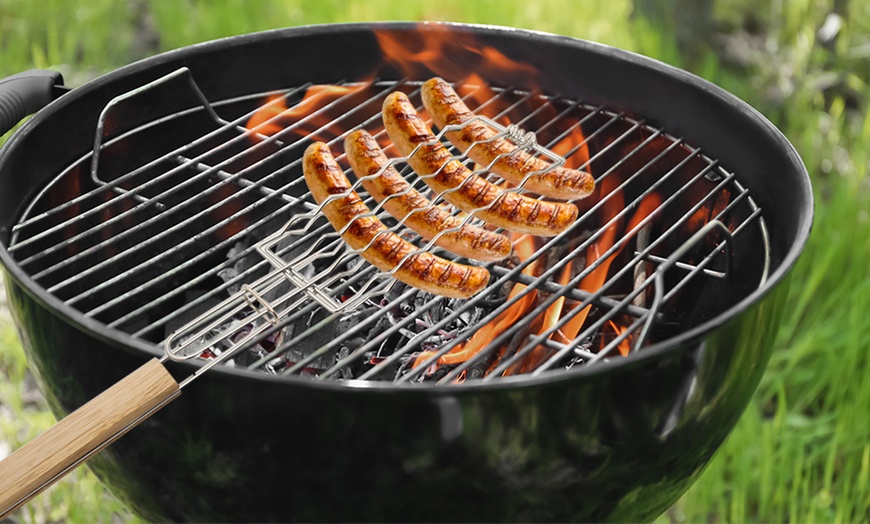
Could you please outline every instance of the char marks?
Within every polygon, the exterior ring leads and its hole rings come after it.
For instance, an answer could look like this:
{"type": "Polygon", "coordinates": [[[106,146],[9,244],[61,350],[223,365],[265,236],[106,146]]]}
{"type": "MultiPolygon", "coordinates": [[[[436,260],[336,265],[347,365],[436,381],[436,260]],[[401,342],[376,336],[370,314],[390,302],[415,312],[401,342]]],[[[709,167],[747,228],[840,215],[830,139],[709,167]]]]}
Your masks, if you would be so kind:
{"type": "Polygon", "coordinates": [[[515,232],[547,237],[554,236],[568,228],[577,219],[578,209],[571,203],[539,201],[511,191],[506,191],[469,171],[460,161],[450,159],[450,152],[435,140],[435,136],[418,114],[404,93],[394,92],[387,97],[384,103],[382,114],[387,132],[400,153],[408,157],[408,162],[432,190],[443,195],[444,199],[463,211],[471,213],[491,224],[515,232]],[[412,155],[417,146],[414,139],[424,135],[431,144],[424,145],[412,155]]]}
{"type": "Polygon", "coordinates": [[[413,254],[417,248],[389,230],[380,220],[372,216],[360,216],[370,211],[355,191],[350,191],[351,185],[338,165],[325,143],[316,142],[307,148],[303,158],[303,170],[306,182],[315,200],[321,204],[331,196],[346,194],[326,204],[322,210],[336,231],[347,229],[341,236],[353,250],[362,250],[361,256],[382,271],[392,273],[395,278],[409,285],[431,293],[454,298],[467,298],[484,289],[489,279],[489,272],[484,268],[464,265],[447,260],[427,252],[413,254]],[[336,192],[338,188],[345,188],[344,192],[336,192]]]}

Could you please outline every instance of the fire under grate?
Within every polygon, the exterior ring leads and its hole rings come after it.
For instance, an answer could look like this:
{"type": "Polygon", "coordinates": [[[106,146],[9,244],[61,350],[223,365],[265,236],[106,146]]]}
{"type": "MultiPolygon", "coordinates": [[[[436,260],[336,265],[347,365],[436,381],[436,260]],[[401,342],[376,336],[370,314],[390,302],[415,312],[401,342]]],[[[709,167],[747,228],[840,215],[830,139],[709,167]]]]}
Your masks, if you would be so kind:
{"type": "MultiPolygon", "coordinates": [[[[390,157],[398,157],[385,135],[379,109],[388,93],[403,90],[421,110],[418,81],[401,80],[300,87],[215,102],[207,101],[185,68],[112,101],[100,116],[94,149],[68,168],[32,202],[14,230],[9,251],[41,286],[86,316],[148,343],[164,346],[174,359],[200,359],[209,367],[219,362],[277,375],[302,375],[314,379],[450,384],[515,375],[538,375],[625,357],[692,327],[725,307],[709,297],[737,272],[751,275],[749,286],[761,285],[767,273],[768,245],[761,211],[734,174],[698,149],[635,116],[573,100],[470,82],[454,86],[476,114],[535,133],[537,144],[565,158],[569,167],[589,171],[596,179],[596,193],[577,202],[581,216],[569,229],[550,239],[511,234],[514,255],[503,261],[481,265],[428,245],[438,256],[486,267],[492,276],[485,290],[469,299],[450,299],[423,292],[391,279],[348,250],[336,231],[321,217],[301,175],[302,150],[314,140],[326,141],[351,181],[356,180],[343,155],[342,140],[352,130],[362,127],[376,137],[390,157]],[[141,114],[140,107],[150,100],[163,100],[159,117],[141,114]],[[306,261],[290,274],[286,264],[306,261]]],[[[428,244],[380,209],[361,187],[355,189],[381,220],[420,247],[428,244]]],[[[398,160],[395,166],[418,191],[425,187],[411,169],[398,160]]],[[[451,150],[473,170],[482,168],[451,150]]]]}

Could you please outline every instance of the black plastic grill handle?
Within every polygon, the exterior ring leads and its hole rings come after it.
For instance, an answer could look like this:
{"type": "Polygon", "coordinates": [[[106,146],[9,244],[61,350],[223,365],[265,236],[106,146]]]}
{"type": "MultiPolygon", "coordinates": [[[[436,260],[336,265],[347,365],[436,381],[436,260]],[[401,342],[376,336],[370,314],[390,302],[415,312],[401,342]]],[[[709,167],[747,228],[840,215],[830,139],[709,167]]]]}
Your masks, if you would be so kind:
{"type": "Polygon", "coordinates": [[[63,78],[59,72],[47,70],[29,70],[0,80],[0,135],[5,134],[26,116],[34,113],[52,101],[56,95],[55,86],[63,86],[63,78]]]}

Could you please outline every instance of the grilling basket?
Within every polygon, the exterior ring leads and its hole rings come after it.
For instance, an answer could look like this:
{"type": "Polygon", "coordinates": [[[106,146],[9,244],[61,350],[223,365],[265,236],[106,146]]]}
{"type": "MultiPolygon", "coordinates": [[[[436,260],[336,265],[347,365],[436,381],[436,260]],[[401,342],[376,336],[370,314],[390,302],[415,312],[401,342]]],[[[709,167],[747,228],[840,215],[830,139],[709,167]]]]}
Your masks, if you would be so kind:
{"type": "Polygon", "coordinates": [[[33,71],[0,81],[0,118],[5,132],[30,112],[36,114],[12,136],[0,154],[0,249],[9,301],[30,365],[56,416],[71,415],[0,463],[0,513],[7,513],[84,459],[111,490],[142,516],[156,520],[487,520],[648,520],[663,512],[701,473],[745,408],[764,371],[787,294],[787,277],[811,231],[812,199],[808,175],[792,146],[766,119],[735,97],[693,75],[628,52],[566,37],[507,28],[450,24],[379,23],[302,27],[229,38],[161,54],[68,90],[57,73],[33,71]],[[509,257],[485,262],[463,257],[410,227],[410,217],[394,216],[365,186],[390,170],[405,182],[393,201],[416,192],[429,213],[510,241],[509,257]],[[442,77],[475,115],[470,122],[444,125],[403,155],[385,131],[380,108],[391,93],[402,92],[430,127],[420,88],[432,77],[442,77]],[[394,267],[379,270],[360,257],[379,240],[349,248],[354,226],[334,227],[323,215],[329,204],[354,194],[367,207],[363,217],[411,248],[394,267]],[[496,164],[512,157],[592,174],[596,188],[587,198],[559,200],[527,190],[535,171],[514,182],[496,173],[496,164]],[[399,280],[403,268],[426,257],[489,276],[485,288],[460,298],[429,293],[399,280]],[[537,211],[575,205],[577,217],[545,236],[495,228],[478,217],[511,197],[537,211]],[[303,153],[313,142],[323,142],[351,184],[322,202],[312,198],[302,173],[303,153]],[[421,173],[409,166],[421,148],[440,148],[468,176],[453,190],[433,191],[428,183],[441,172],[421,173]],[[370,132],[388,160],[379,171],[357,175],[349,167],[343,139],[358,128],[370,132]],[[450,200],[473,183],[499,190],[499,201],[461,212],[450,200]],[[456,147],[447,139],[474,124],[490,130],[480,143],[456,147]],[[498,140],[511,151],[487,162],[472,155],[498,140]]]}

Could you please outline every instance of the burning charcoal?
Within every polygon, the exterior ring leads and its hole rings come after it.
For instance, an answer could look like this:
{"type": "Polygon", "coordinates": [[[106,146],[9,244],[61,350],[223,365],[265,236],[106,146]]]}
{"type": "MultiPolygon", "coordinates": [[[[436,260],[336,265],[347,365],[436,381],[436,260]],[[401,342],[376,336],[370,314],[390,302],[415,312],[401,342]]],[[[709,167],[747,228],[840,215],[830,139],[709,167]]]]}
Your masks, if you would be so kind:
{"type": "MultiPolygon", "coordinates": [[[[335,356],[335,364],[346,358],[364,344],[367,340],[362,337],[356,337],[342,343],[339,349],[335,356]]],[[[363,363],[359,358],[355,359],[349,364],[340,369],[338,374],[338,378],[349,379],[356,377],[362,373],[362,369],[366,368],[366,364],[368,361],[368,355],[363,363]]]]}
{"type": "MultiPolygon", "coordinates": [[[[208,360],[216,358],[222,354],[226,345],[222,342],[221,344],[211,346],[204,349],[196,349],[203,347],[208,340],[212,340],[222,333],[221,329],[217,328],[210,331],[189,348],[187,348],[179,355],[187,357],[191,356],[191,352],[196,351],[200,353],[196,357],[208,360]]],[[[192,341],[192,336],[183,336],[178,341],[180,346],[192,341]]]]}
{"type": "MultiPolygon", "coordinates": [[[[248,256],[243,257],[236,261],[233,265],[220,270],[217,274],[224,282],[229,282],[242,274],[256,263],[250,253],[248,256]]],[[[245,251],[249,246],[247,239],[244,239],[237,242],[232,246],[227,254],[228,259],[235,258],[245,251]]],[[[240,290],[242,282],[238,282],[227,288],[227,292],[231,295],[235,294],[240,290]]]]}
{"type": "Polygon", "coordinates": [[[364,358],[372,365],[378,365],[386,359],[379,355],[379,351],[369,351],[364,354],[364,358]]]}
{"type": "Polygon", "coordinates": [[[483,378],[485,371],[477,366],[473,366],[467,370],[466,380],[472,380],[476,379],[483,378]]]}
{"type": "MultiPolygon", "coordinates": [[[[326,311],[318,310],[310,315],[301,317],[284,330],[292,329],[291,333],[311,333],[292,347],[287,349],[285,353],[287,359],[293,362],[299,362],[321,347],[327,344],[343,331],[340,329],[341,322],[335,322],[323,323],[320,328],[312,332],[311,328],[325,319],[329,315],[326,311]]],[[[306,367],[321,369],[327,369],[334,361],[336,350],[320,356],[308,363],[306,367]]]]}
{"type": "MultiPolygon", "coordinates": [[[[383,298],[383,304],[392,302],[396,300],[404,293],[408,290],[409,286],[401,282],[397,281],[395,285],[387,292],[383,298]]],[[[414,297],[401,303],[399,308],[408,307],[410,303],[413,303],[414,297]]]]}
{"type": "Polygon", "coordinates": [[[282,355],[281,357],[277,357],[271,360],[266,364],[260,368],[270,374],[277,374],[286,367],[287,361],[282,355]]]}
{"type": "MultiPolygon", "coordinates": [[[[428,310],[421,318],[422,324],[426,328],[431,326],[440,322],[449,316],[455,311],[461,308],[464,301],[456,299],[441,299],[439,305],[428,310]]],[[[469,325],[469,321],[479,317],[480,312],[478,308],[470,308],[470,310],[462,313],[459,318],[454,320],[447,326],[442,329],[441,334],[446,336],[447,340],[455,338],[456,332],[469,325]]],[[[415,307],[422,307],[433,300],[437,300],[439,298],[427,293],[419,293],[415,300],[415,307]]],[[[417,325],[421,325],[419,321],[417,325]]]]}
{"type": "Polygon", "coordinates": [[[394,376],[399,376],[399,374],[407,363],[408,359],[406,358],[401,358],[386,366],[382,363],[387,359],[387,355],[383,355],[378,351],[366,352],[364,360],[365,371],[379,365],[382,372],[377,378],[384,380],[389,379],[394,376]]]}
{"type": "MultiPolygon", "coordinates": [[[[307,241],[281,255],[284,261],[289,261],[298,260],[311,247],[312,241],[307,241]]],[[[273,301],[293,290],[293,286],[288,280],[263,295],[266,301],[273,301]]],[[[281,253],[295,243],[299,241],[299,237],[295,235],[291,235],[281,240],[274,248],[277,253],[281,253]]],[[[315,274],[315,270],[314,265],[310,264],[301,268],[300,272],[303,278],[313,278],[315,274]]],[[[254,255],[259,257],[259,253],[254,255]]]]}
{"type": "Polygon", "coordinates": [[[413,313],[415,309],[414,306],[408,303],[402,303],[399,307],[400,314],[403,316],[407,316],[413,313]]]}
{"type": "MultiPolygon", "coordinates": [[[[404,322],[404,317],[398,317],[394,315],[391,311],[387,310],[385,315],[393,326],[397,325],[401,326],[404,322]]],[[[407,327],[400,327],[398,332],[402,335],[406,337],[410,340],[415,337],[417,333],[409,328],[415,326],[412,324],[407,327]]]]}
{"type": "Polygon", "coordinates": [[[213,350],[210,348],[206,348],[208,349],[203,350],[199,358],[210,360],[218,357],[223,352],[216,348],[213,350]]]}
{"type": "MultiPolygon", "coordinates": [[[[338,374],[340,379],[348,380],[354,378],[354,374],[348,365],[339,370],[338,374]]],[[[342,345],[339,350],[336,354],[336,362],[348,357],[351,353],[350,348],[345,345],[342,345]]]]}
{"type": "Polygon", "coordinates": [[[256,345],[244,351],[239,353],[231,359],[234,365],[238,365],[242,367],[246,367],[263,357],[268,353],[263,348],[258,345],[256,345]]]}
{"type": "MultiPolygon", "coordinates": [[[[434,299],[434,296],[428,293],[422,292],[418,292],[413,298],[413,305],[414,309],[418,309],[422,307],[430,301],[434,299]]],[[[430,315],[432,314],[427,312],[426,315],[430,315]]]]}
{"type": "MultiPolygon", "coordinates": [[[[461,313],[459,318],[455,322],[451,324],[449,331],[460,330],[476,324],[482,316],[482,309],[474,307],[474,308],[466,309],[461,313]]],[[[449,306],[454,307],[462,306],[451,303],[449,306]]]]}
{"type": "Polygon", "coordinates": [[[379,334],[387,329],[392,326],[392,323],[388,317],[385,315],[381,316],[374,326],[369,332],[368,338],[369,340],[375,338],[379,334]]]}
{"type": "Polygon", "coordinates": [[[430,373],[427,369],[427,372],[422,374],[420,378],[421,381],[432,382],[437,382],[446,376],[450,372],[449,366],[441,366],[430,373]]]}
{"type": "MultiPolygon", "coordinates": [[[[300,342],[294,350],[298,358],[289,357],[293,360],[299,360],[322,347],[328,345],[340,335],[349,331],[372,313],[372,308],[363,309],[342,316],[337,320],[325,323],[323,321],[329,315],[321,309],[307,317],[299,319],[296,324],[299,332],[310,331],[312,327],[317,327],[317,331],[300,342]]],[[[309,367],[324,369],[331,367],[335,360],[340,347],[334,347],[329,351],[320,356],[308,364],[309,367]]],[[[359,347],[351,343],[350,347],[359,347]]],[[[359,339],[351,339],[357,343],[359,339]]]]}
{"type": "Polygon", "coordinates": [[[515,283],[509,281],[499,287],[497,291],[491,292],[481,301],[478,303],[478,307],[487,313],[492,310],[504,304],[515,283]]]}
{"type": "MultiPolygon", "coordinates": [[[[256,344],[234,358],[238,365],[246,367],[264,358],[270,353],[271,349],[268,349],[259,344],[256,344]]],[[[283,367],[284,363],[283,357],[277,357],[272,359],[258,368],[262,371],[272,374],[277,374],[277,368],[283,367]]]]}

